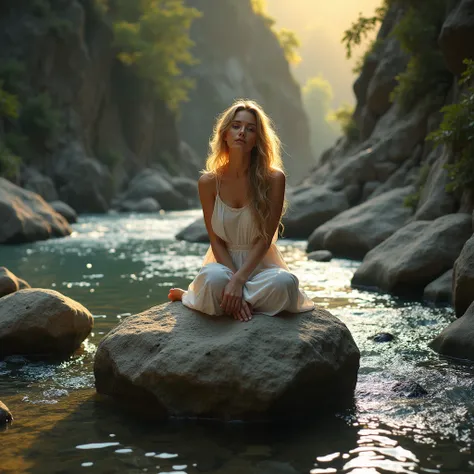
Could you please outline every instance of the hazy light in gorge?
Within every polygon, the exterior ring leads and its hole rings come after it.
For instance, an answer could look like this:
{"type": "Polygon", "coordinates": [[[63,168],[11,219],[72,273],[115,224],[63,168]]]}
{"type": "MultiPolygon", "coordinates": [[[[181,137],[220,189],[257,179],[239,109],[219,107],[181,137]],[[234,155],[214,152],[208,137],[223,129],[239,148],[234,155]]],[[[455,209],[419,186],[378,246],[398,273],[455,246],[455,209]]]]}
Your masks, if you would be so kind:
{"type": "Polygon", "coordinates": [[[352,70],[358,57],[365,51],[365,47],[357,48],[351,61],[345,58],[345,49],[341,42],[344,31],[356,20],[360,12],[366,16],[371,16],[377,7],[381,5],[382,0],[332,0],[328,2],[320,0],[267,0],[266,4],[268,12],[276,21],[276,28],[288,28],[295,31],[302,44],[300,51],[302,59],[301,63],[292,69],[295,77],[302,85],[310,78],[320,74],[330,82],[333,89],[334,96],[333,105],[337,106],[345,102],[354,103],[352,88],[355,77],[352,70]]]}

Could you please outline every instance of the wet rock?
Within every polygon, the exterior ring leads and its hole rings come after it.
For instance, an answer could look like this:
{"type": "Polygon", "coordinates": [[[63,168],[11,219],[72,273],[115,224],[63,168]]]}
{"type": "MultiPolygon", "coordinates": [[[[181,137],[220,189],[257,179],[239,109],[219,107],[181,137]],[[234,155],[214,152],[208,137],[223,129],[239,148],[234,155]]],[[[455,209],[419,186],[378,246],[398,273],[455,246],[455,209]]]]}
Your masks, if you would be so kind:
{"type": "Polygon", "coordinates": [[[462,316],[474,299],[474,236],[472,236],[465,244],[461,252],[454,265],[453,282],[453,298],[455,311],[458,317],[462,316]]]}
{"type": "Polygon", "coordinates": [[[8,408],[4,403],[0,401],[0,426],[4,425],[13,421],[13,417],[11,412],[8,408]]]}
{"type": "Polygon", "coordinates": [[[153,198],[149,197],[148,198],[144,198],[138,201],[128,201],[130,200],[122,201],[118,206],[120,211],[128,212],[149,213],[158,212],[161,208],[157,201],[153,198]]]}
{"type": "Polygon", "coordinates": [[[424,301],[435,304],[435,305],[442,304],[452,304],[452,293],[453,273],[453,269],[450,269],[438,278],[425,287],[424,291],[423,296],[424,301]]]}
{"type": "Polygon", "coordinates": [[[442,355],[450,357],[472,361],[474,362],[474,301],[462,316],[453,322],[442,331],[429,345],[433,350],[442,355]]]}
{"type": "Polygon", "coordinates": [[[277,317],[255,317],[249,324],[237,323],[231,318],[216,318],[197,313],[176,302],[154,307],[142,313],[128,318],[106,335],[99,344],[94,363],[94,373],[98,392],[133,404],[147,413],[153,412],[162,416],[176,415],[206,417],[225,419],[260,419],[296,416],[325,411],[345,404],[352,399],[359,363],[359,352],[347,327],[328,312],[323,310],[294,314],[283,313],[277,317]]]}
{"type": "Polygon", "coordinates": [[[190,242],[209,243],[209,237],[205,226],[204,217],[199,218],[176,235],[176,240],[182,240],[190,242]]]}
{"type": "Polygon", "coordinates": [[[318,227],[348,208],[349,204],[346,195],[343,191],[337,192],[321,186],[317,186],[295,191],[289,198],[289,208],[286,214],[283,218],[284,230],[284,236],[288,238],[306,238],[318,227]]]}
{"type": "Polygon", "coordinates": [[[28,288],[31,286],[24,280],[20,279],[17,277],[5,267],[0,267],[0,298],[16,291],[23,288],[28,288]]]}
{"type": "Polygon", "coordinates": [[[411,381],[402,381],[394,384],[392,389],[395,393],[399,394],[404,397],[409,398],[420,398],[426,396],[428,393],[421,385],[415,382],[411,381]]]}
{"type": "Polygon", "coordinates": [[[63,356],[71,354],[80,347],[81,343],[89,334],[93,326],[93,319],[91,313],[79,303],[53,290],[37,289],[24,289],[13,293],[0,299],[0,357],[16,354],[29,355],[63,356]]]}
{"type": "Polygon", "coordinates": [[[164,174],[152,169],[144,169],[133,178],[130,183],[122,198],[123,201],[139,201],[145,198],[154,198],[164,210],[171,210],[186,209],[188,206],[187,200],[182,194],[178,192],[164,174]]]}
{"type": "Polygon", "coordinates": [[[298,474],[298,472],[290,463],[268,460],[265,461],[261,461],[257,463],[251,474],[298,474]]]}
{"type": "Polygon", "coordinates": [[[383,333],[379,333],[372,337],[370,338],[375,342],[380,343],[391,342],[394,338],[393,334],[381,332],[383,333]]]}
{"type": "Polygon", "coordinates": [[[198,205],[199,201],[198,188],[197,181],[192,179],[180,176],[171,178],[171,183],[176,190],[178,192],[186,198],[187,198],[191,205],[192,204],[198,205]]]}
{"type": "Polygon", "coordinates": [[[403,225],[411,215],[411,211],[403,205],[405,197],[414,190],[410,187],[393,190],[374,198],[341,213],[315,230],[308,239],[307,251],[323,249],[329,250],[338,256],[359,259],[363,258],[365,254],[389,237],[403,225]]]}
{"type": "Polygon", "coordinates": [[[49,203],[49,204],[57,213],[61,215],[66,219],[68,223],[76,223],[77,221],[77,214],[75,210],[67,204],[61,201],[56,200],[49,203]]]}
{"type": "Polygon", "coordinates": [[[396,232],[368,253],[352,278],[352,285],[359,286],[377,288],[393,294],[404,295],[420,294],[425,287],[452,267],[464,244],[471,234],[471,222],[470,215],[464,214],[451,214],[432,221],[420,221],[412,222],[396,232]]]}
{"type": "Polygon", "coordinates": [[[25,190],[17,186],[3,178],[0,178],[0,244],[5,243],[21,243],[47,239],[53,237],[67,236],[72,232],[68,222],[38,195],[30,191],[25,190]]]}
{"type": "Polygon", "coordinates": [[[318,250],[320,251],[316,251],[310,252],[307,256],[308,260],[312,260],[322,262],[328,262],[332,260],[333,256],[331,252],[326,250],[318,250]]]}

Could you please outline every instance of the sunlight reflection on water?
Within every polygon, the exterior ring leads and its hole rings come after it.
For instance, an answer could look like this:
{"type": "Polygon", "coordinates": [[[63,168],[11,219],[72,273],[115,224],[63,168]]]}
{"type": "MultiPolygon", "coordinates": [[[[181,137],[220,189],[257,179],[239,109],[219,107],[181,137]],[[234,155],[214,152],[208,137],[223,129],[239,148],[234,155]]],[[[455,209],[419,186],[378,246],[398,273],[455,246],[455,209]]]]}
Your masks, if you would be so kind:
{"type": "Polygon", "coordinates": [[[52,472],[45,464],[57,462],[57,472],[103,472],[108,469],[112,472],[199,472],[231,473],[238,472],[342,472],[354,474],[388,472],[467,472],[474,467],[469,461],[472,440],[474,387],[471,369],[453,364],[441,359],[427,348],[427,344],[453,317],[451,309],[432,309],[415,302],[405,302],[387,295],[351,289],[350,280],[359,263],[338,258],[326,263],[307,260],[305,250],[306,242],[282,240],[277,243],[290,268],[299,278],[301,286],[319,306],[329,310],[349,327],[361,351],[361,364],[356,392],[355,409],[326,425],[271,432],[234,426],[225,428],[172,424],[155,428],[98,408],[94,400],[93,356],[100,339],[123,318],[165,301],[169,286],[186,286],[199,269],[208,245],[175,241],[174,234],[200,216],[200,210],[146,216],[134,215],[86,216],[77,224],[71,237],[0,249],[0,261],[16,274],[27,279],[33,286],[56,289],[85,305],[94,315],[95,327],[81,351],[67,361],[60,363],[32,362],[16,356],[0,362],[0,392],[4,401],[21,416],[1,437],[2,451],[5,472],[15,472],[15,467],[35,464],[35,473],[52,472]],[[392,389],[399,381],[413,381],[424,387],[429,394],[421,398],[405,398],[392,389]],[[375,343],[371,337],[380,332],[392,333],[395,339],[389,343],[375,343]],[[27,455],[31,443],[42,446],[33,457],[27,455]],[[40,442],[45,433],[45,426],[50,427],[49,441],[40,442]],[[80,449],[101,442],[104,449],[80,449]],[[103,441],[114,437],[114,444],[103,441]]]}

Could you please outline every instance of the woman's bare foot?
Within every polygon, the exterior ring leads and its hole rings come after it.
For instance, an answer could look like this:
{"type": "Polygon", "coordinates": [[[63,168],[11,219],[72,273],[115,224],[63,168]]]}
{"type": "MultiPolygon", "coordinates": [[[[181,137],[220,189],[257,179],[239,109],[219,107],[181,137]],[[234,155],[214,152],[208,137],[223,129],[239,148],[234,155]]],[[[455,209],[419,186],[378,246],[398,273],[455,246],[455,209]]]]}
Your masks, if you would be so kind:
{"type": "Polygon", "coordinates": [[[179,288],[172,288],[169,290],[168,299],[171,301],[181,301],[184,293],[184,290],[183,290],[179,288]]]}

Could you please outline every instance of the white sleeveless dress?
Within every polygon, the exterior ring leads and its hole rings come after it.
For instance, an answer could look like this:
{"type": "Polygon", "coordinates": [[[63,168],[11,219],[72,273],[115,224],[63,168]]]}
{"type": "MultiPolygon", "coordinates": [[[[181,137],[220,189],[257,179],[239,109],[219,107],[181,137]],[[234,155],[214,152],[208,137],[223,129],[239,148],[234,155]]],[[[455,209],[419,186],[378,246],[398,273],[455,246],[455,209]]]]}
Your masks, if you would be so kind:
{"type": "MultiPolygon", "coordinates": [[[[282,311],[287,311],[297,313],[314,309],[314,303],[299,287],[299,282],[296,276],[290,273],[281,253],[275,245],[278,235],[277,231],[272,240],[272,244],[263,259],[250,276],[243,289],[243,298],[253,306],[253,312],[273,316],[282,311]]],[[[217,190],[211,222],[213,232],[225,242],[235,267],[239,269],[245,261],[248,254],[257,235],[257,228],[252,211],[249,205],[239,208],[232,208],[223,202],[219,194],[219,185],[217,190]]],[[[189,286],[187,291],[183,294],[182,303],[188,307],[210,315],[224,315],[220,305],[223,290],[233,274],[229,268],[217,262],[210,246],[205,256],[201,270],[189,286]]]]}

